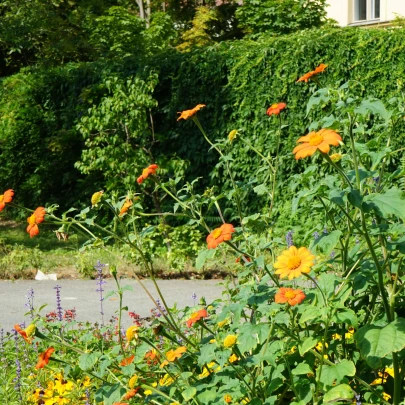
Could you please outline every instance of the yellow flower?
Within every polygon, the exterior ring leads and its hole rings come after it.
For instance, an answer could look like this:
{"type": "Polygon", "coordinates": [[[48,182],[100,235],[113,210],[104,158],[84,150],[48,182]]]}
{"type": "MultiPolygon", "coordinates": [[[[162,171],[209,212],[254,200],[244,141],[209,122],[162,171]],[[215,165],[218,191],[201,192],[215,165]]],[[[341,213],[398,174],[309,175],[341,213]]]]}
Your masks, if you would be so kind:
{"type": "Polygon", "coordinates": [[[152,387],[156,388],[158,384],[157,382],[153,382],[151,385],[152,387]]]}
{"type": "Polygon", "coordinates": [[[128,341],[129,342],[133,340],[138,338],[137,329],[138,331],[138,326],[134,325],[128,327],[126,331],[126,337],[128,341]]]}
{"type": "Polygon", "coordinates": [[[169,385],[173,384],[174,380],[169,374],[165,374],[159,381],[159,385],[162,386],[171,386],[169,385]]]}
{"type": "Polygon", "coordinates": [[[336,333],[332,335],[332,339],[335,340],[341,340],[342,338],[343,337],[339,334],[336,333]]]}
{"type": "Polygon", "coordinates": [[[222,321],[217,323],[218,327],[221,328],[229,323],[229,321],[230,320],[226,319],[222,321]]]}
{"type": "Polygon", "coordinates": [[[296,352],[297,348],[297,346],[295,346],[291,347],[291,349],[286,353],[289,354],[294,354],[296,352]]]}
{"type": "Polygon", "coordinates": [[[380,385],[385,383],[389,375],[390,376],[394,378],[394,370],[395,369],[386,367],[384,370],[384,372],[378,372],[378,375],[379,377],[373,381],[370,385],[380,385]]]}
{"type": "Polygon", "coordinates": [[[235,345],[237,340],[237,336],[235,335],[228,335],[224,340],[223,344],[225,348],[229,348],[235,345]]]}
{"type": "Polygon", "coordinates": [[[203,371],[200,375],[199,373],[199,378],[202,379],[208,377],[211,373],[220,371],[221,369],[220,365],[219,367],[215,362],[210,362],[209,364],[203,367],[203,371]]]}
{"type": "Polygon", "coordinates": [[[104,192],[103,191],[99,191],[99,192],[94,193],[91,198],[92,207],[97,206],[98,202],[99,203],[104,192]]]}
{"type": "Polygon", "coordinates": [[[212,344],[216,343],[216,339],[212,339],[208,342],[211,344],[212,344]]]}
{"type": "Polygon", "coordinates": [[[335,153],[330,155],[330,159],[335,163],[340,161],[342,158],[342,154],[340,153],[335,153]]]}
{"type": "Polygon", "coordinates": [[[385,401],[388,401],[391,397],[390,395],[384,392],[383,392],[382,396],[385,401]]]}
{"type": "Polygon", "coordinates": [[[315,256],[305,247],[300,247],[298,250],[295,246],[291,246],[290,248],[282,252],[274,264],[274,267],[278,270],[274,273],[280,275],[280,278],[288,277],[289,280],[299,277],[303,273],[309,273],[314,263],[315,256]]]}
{"type": "Polygon", "coordinates": [[[237,134],[238,136],[238,134],[237,130],[233,129],[235,130],[230,131],[229,135],[228,133],[228,138],[231,143],[236,137],[237,134]]]}
{"type": "Polygon", "coordinates": [[[351,327],[349,328],[347,333],[345,333],[345,339],[349,339],[349,340],[353,338],[354,334],[354,329],[355,328],[351,327]]]}
{"type": "Polygon", "coordinates": [[[226,394],[224,397],[225,404],[226,403],[231,403],[232,401],[232,397],[230,395],[226,394]]]}
{"type": "Polygon", "coordinates": [[[250,402],[249,398],[246,397],[242,399],[242,404],[244,405],[249,403],[250,402]]]}
{"type": "Polygon", "coordinates": [[[129,381],[128,385],[129,387],[129,388],[133,389],[136,385],[138,381],[139,377],[138,375],[134,374],[129,381]]]}
{"type": "Polygon", "coordinates": [[[237,355],[233,354],[229,357],[229,362],[232,363],[233,363],[239,360],[239,357],[237,355]]]}
{"type": "Polygon", "coordinates": [[[153,393],[152,390],[148,390],[150,389],[144,391],[145,396],[148,396],[152,394],[153,393]]]}

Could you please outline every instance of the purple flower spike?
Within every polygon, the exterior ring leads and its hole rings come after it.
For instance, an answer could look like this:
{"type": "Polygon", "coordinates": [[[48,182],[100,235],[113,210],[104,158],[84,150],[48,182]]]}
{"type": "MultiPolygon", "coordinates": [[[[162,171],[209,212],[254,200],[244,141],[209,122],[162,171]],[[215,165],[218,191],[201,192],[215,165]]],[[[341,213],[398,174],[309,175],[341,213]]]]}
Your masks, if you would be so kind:
{"type": "Polygon", "coordinates": [[[34,318],[34,303],[33,305],[34,299],[34,291],[32,287],[28,290],[26,297],[26,302],[25,306],[29,311],[31,320],[35,319],[34,318]]]}
{"type": "Polygon", "coordinates": [[[63,317],[63,311],[61,305],[61,299],[60,294],[61,286],[57,285],[54,288],[56,291],[57,312],[59,322],[60,321],[62,321],[63,317]]]}
{"type": "Polygon", "coordinates": [[[287,247],[289,248],[294,245],[293,238],[293,231],[291,230],[289,231],[288,231],[286,235],[286,239],[287,247]]]}
{"type": "Polygon", "coordinates": [[[102,286],[107,283],[103,280],[103,268],[107,265],[102,263],[98,260],[96,265],[94,267],[97,271],[97,277],[96,277],[98,289],[97,287],[96,292],[99,292],[100,296],[100,313],[102,317],[102,326],[104,326],[104,321],[103,300],[104,300],[103,296],[104,288],[103,290],[102,286]]]}

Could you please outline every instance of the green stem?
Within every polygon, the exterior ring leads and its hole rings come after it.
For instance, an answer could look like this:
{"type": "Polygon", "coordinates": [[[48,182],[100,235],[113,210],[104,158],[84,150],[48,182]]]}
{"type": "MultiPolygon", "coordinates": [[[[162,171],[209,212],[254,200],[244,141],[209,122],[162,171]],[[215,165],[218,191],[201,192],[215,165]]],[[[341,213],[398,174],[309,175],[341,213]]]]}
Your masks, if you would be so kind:
{"type": "Polygon", "coordinates": [[[321,152],[320,152],[323,158],[336,169],[339,173],[344,179],[351,189],[353,187],[349,179],[342,169],[332,161],[328,154],[321,152]]]}

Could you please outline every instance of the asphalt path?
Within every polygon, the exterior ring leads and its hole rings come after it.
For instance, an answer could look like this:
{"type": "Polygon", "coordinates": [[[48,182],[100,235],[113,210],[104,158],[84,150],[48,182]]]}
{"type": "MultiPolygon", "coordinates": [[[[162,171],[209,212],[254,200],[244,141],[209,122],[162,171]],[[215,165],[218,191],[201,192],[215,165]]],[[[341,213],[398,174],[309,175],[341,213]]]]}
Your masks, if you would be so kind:
{"type": "MultiPolygon", "coordinates": [[[[61,305],[63,310],[76,309],[76,320],[81,321],[101,322],[102,318],[100,306],[100,293],[96,291],[99,287],[96,280],[68,280],[63,279],[56,281],[37,281],[33,280],[15,281],[0,281],[0,327],[9,332],[14,324],[24,322],[29,323],[28,308],[24,305],[28,302],[26,296],[31,287],[34,291],[34,307],[38,309],[41,305],[48,304],[41,312],[41,316],[56,309],[56,285],[60,286],[61,305]]],[[[220,280],[158,280],[158,284],[168,305],[172,306],[176,303],[178,308],[183,308],[187,306],[192,306],[204,296],[208,304],[221,296],[224,289],[220,280]],[[192,297],[195,292],[196,298],[192,297]]],[[[125,290],[123,298],[123,306],[128,306],[128,311],[132,311],[143,317],[150,316],[151,309],[155,307],[152,301],[136,280],[126,279],[121,281],[122,286],[129,286],[132,290],[125,290]]],[[[105,323],[114,316],[119,306],[117,295],[102,300],[105,323]]],[[[107,279],[103,287],[105,296],[117,287],[113,279],[107,279]]],[[[158,298],[157,292],[151,280],[143,280],[143,284],[151,293],[154,298],[158,298]]],[[[127,313],[122,320],[129,325],[131,321],[127,313]]]]}

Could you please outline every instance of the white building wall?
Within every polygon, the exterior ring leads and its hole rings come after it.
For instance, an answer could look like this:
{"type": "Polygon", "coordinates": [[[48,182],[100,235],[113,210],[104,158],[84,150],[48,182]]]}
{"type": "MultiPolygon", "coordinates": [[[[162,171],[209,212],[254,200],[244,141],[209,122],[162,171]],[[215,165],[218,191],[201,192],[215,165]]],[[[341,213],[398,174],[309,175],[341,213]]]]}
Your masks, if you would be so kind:
{"type": "Polygon", "coordinates": [[[345,26],[349,24],[349,0],[328,0],[328,5],[326,9],[327,13],[327,17],[336,20],[340,26],[345,26]]]}
{"type": "MultiPolygon", "coordinates": [[[[353,18],[354,0],[328,0],[328,5],[326,10],[328,18],[331,18],[337,21],[340,26],[346,26],[350,24],[354,23],[353,18]]],[[[375,22],[385,22],[394,20],[397,14],[401,16],[405,17],[405,0],[380,0],[380,19],[375,22]]]]}

